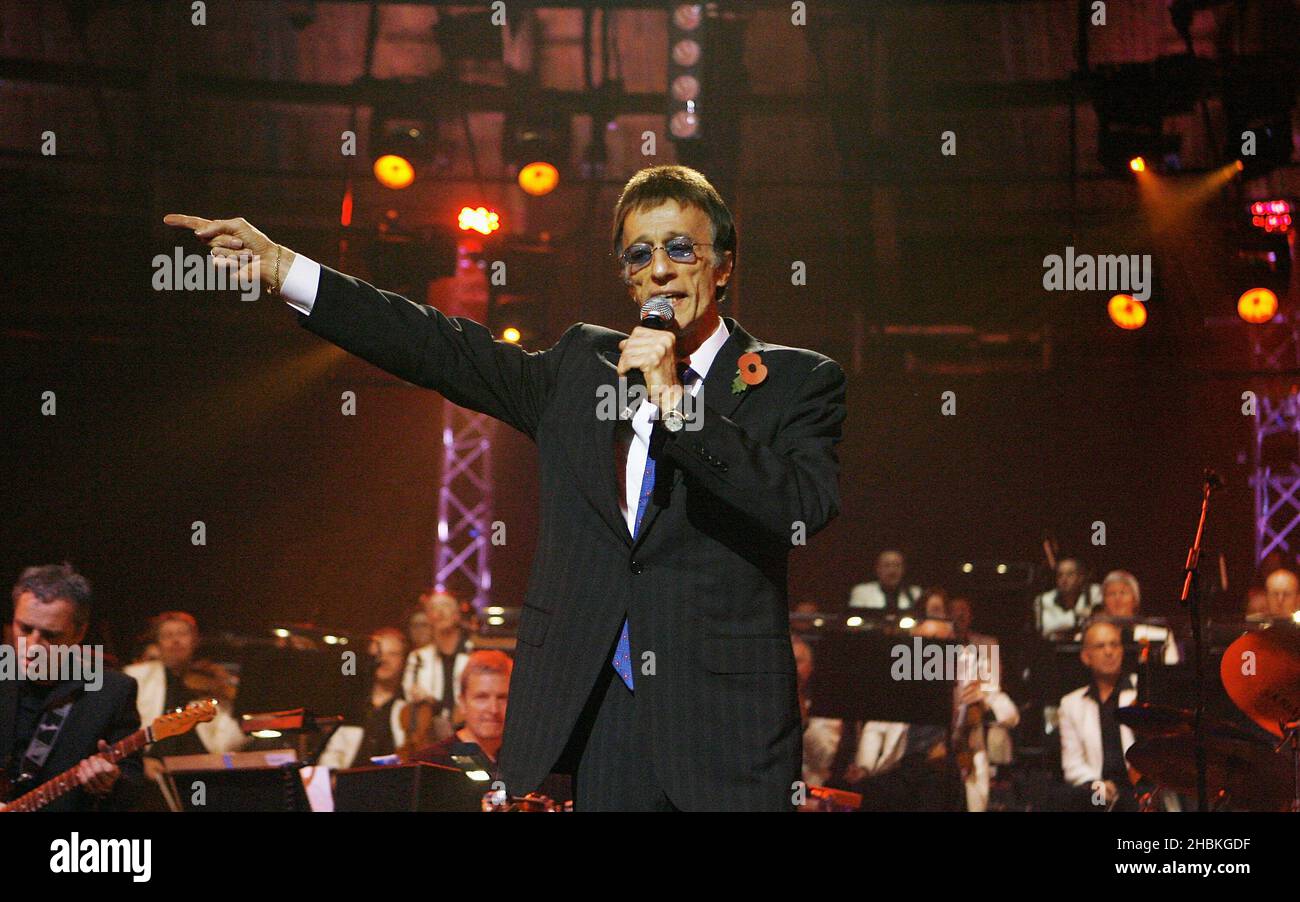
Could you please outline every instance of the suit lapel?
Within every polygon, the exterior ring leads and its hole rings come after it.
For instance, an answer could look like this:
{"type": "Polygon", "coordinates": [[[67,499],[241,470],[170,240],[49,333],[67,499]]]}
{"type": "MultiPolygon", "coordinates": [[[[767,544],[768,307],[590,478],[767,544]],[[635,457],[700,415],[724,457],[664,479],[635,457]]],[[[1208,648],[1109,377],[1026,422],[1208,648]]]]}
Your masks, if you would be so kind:
{"type": "Polygon", "coordinates": [[[765,345],[752,337],[733,318],[725,317],[729,337],[714,359],[700,391],[700,396],[712,410],[722,416],[730,418],[738,407],[759,386],[748,386],[742,392],[732,392],[732,385],[738,374],[739,358],[746,353],[759,353],[766,349],[765,345]]]}
{"type": "MultiPolygon", "coordinates": [[[[622,487],[617,485],[616,432],[622,412],[620,405],[626,405],[627,388],[620,395],[617,368],[619,351],[597,351],[597,361],[601,374],[599,392],[612,392],[617,404],[613,418],[602,416],[597,400],[603,395],[599,394],[585,402],[591,404],[592,418],[580,433],[575,464],[580,477],[580,487],[602,519],[629,547],[632,541],[618,501],[622,495],[622,487]]],[[[627,375],[627,386],[644,383],[638,371],[627,375]]]]}

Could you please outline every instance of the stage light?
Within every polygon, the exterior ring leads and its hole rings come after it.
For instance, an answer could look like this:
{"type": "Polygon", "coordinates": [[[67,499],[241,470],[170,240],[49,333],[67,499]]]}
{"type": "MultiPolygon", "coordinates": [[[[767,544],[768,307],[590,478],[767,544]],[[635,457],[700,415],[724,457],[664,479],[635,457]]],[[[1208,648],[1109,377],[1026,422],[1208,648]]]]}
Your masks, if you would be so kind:
{"type": "Polygon", "coordinates": [[[1292,215],[1294,206],[1286,200],[1253,201],[1250,208],[1252,225],[1268,233],[1286,233],[1292,227],[1293,221],[1292,215]]]}
{"type": "Polygon", "coordinates": [[[381,185],[391,189],[398,190],[408,187],[415,179],[415,170],[411,162],[404,157],[394,154],[384,154],[374,161],[373,168],[374,175],[381,185]]]}
{"type": "Polygon", "coordinates": [[[1111,297],[1108,303],[1108,312],[1111,319],[1116,325],[1125,330],[1136,330],[1141,328],[1145,325],[1147,318],[1147,312],[1144,304],[1129,295],[1123,294],[1118,294],[1111,297]]]}
{"type": "Polygon", "coordinates": [[[370,150],[373,161],[372,168],[376,179],[384,186],[393,189],[407,188],[416,178],[420,167],[434,163],[436,156],[435,148],[430,136],[432,132],[422,121],[410,120],[397,124],[385,119],[390,115],[386,112],[378,115],[372,128],[370,150]]]}
{"type": "Polygon", "coordinates": [[[1275,316],[1278,310],[1278,299],[1276,294],[1268,288],[1253,288],[1240,295],[1237,307],[1239,316],[1248,323],[1257,324],[1268,322],[1275,316]]]}
{"type": "Polygon", "coordinates": [[[501,332],[503,340],[510,343],[518,343],[521,338],[521,332],[516,328],[512,327],[508,327],[501,332]]]}
{"type": "Polygon", "coordinates": [[[917,622],[915,619],[909,616],[903,616],[898,622],[898,627],[902,629],[909,629],[915,626],[917,622]]]}
{"type": "Polygon", "coordinates": [[[668,109],[669,132],[675,141],[693,141],[701,138],[701,123],[698,106],[702,94],[705,23],[703,5],[686,3],[674,5],[669,24],[668,109]]]}
{"type": "Polygon", "coordinates": [[[1129,169],[1136,173],[1140,173],[1146,171],[1146,163],[1144,158],[1140,156],[1132,158],[1129,162],[1129,169]]]}
{"type": "Polygon", "coordinates": [[[523,173],[531,166],[539,164],[548,165],[554,172],[558,183],[559,170],[568,164],[572,156],[571,113],[550,107],[536,93],[536,87],[516,74],[507,77],[507,88],[515,100],[514,105],[507,110],[502,132],[501,154],[504,163],[518,171],[519,184],[527,191],[523,173]]]}
{"type": "Polygon", "coordinates": [[[853,627],[860,627],[863,623],[863,619],[859,616],[852,616],[846,619],[846,626],[853,627]]]}
{"type": "Polygon", "coordinates": [[[699,118],[692,109],[675,112],[670,121],[670,129],[673,136],[680,139],[690,139],[698,136],[699,128],[699,118]]]}
{"type": "Polygon", "coordinates": [[[557,168],[549,163],[540,161],[530,163],[521,169],[518,176],[518,183],[525,192],[533,196],[543,196],[553,191],[558,184],[559,174],[557,168]]]}
{"type": "Polygon", "coordinates": [[[1164,133],[1163,126],[1167,117],[1192,111],[1204,77],[1202,62],[1181,55],[1160,57],[1146,62],[1094,66],[1087,77],[1087,85],[1098,120],[1098,159],[1106,169],[1117,174],[1139,171],[1176,170],[1180,168],[1181,135],[1164,133]],[[1144,170],[1132,170],[1131,163],[1137,157],[1143,157],[1144,170]]]}
{"type": "Polygon", "coordinates": [[[482,206],[475,208],[464,206],[458,215],[458,225],[460,229],[467,231],[472,230],[484,235],[489,235],[500,228],[499,214],[482,206]]]}

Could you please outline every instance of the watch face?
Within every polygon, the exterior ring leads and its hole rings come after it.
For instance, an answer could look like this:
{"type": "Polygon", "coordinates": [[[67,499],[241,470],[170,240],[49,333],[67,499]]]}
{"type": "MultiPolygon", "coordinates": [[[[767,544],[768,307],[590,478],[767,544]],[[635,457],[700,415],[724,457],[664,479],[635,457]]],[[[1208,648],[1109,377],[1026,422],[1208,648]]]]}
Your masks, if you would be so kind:
{"type": "Polygon", "coordinates": [[[671,432],[679,432],[683,428],[684,422],[684,418],[676,411],[672,411],[665,415],[663,422],[665,428],[671,432]]]}

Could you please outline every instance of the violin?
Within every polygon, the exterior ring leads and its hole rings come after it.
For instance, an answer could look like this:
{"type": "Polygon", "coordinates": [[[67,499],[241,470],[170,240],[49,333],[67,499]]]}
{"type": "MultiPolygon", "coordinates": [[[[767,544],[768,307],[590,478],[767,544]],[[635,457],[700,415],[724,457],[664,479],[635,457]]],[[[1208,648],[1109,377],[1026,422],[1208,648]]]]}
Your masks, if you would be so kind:
{"type": "Polygon", "coordinates": [[[233,704],[237,691],[237,680],[230,672],[220,665],[210,661],[192,661],[182,679],[186,688],[201,697],[212,698],[225,705],[233,704]]]}

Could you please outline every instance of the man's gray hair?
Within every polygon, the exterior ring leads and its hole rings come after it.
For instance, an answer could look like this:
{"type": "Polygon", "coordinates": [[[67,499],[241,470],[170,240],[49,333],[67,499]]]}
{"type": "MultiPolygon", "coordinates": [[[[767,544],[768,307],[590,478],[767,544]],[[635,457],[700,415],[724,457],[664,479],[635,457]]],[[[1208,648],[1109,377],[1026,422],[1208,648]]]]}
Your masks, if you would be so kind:
{"type": "Polygon", "coordinates": [[[1140,588],[1139,584],[1135,576],[1127,570],[1118,569],[1109,572],[1103,581],[1102,586],[1104,592],[1106,585],[1115,582],[1122,582],[1128,585],[1134,595],[1136,605],[1140,605],[1141,601],[1140,588]]]}
{"type": "Polygon", "coordinates": [[[513,662],[509,656],[498,650],[479,650],[471,653],[460,678],[461,695],[467,695],[470,676],[493,674],[499,675],[509,681],[513,667],[513,662]]]}

